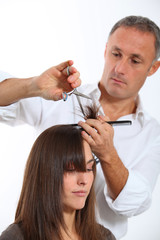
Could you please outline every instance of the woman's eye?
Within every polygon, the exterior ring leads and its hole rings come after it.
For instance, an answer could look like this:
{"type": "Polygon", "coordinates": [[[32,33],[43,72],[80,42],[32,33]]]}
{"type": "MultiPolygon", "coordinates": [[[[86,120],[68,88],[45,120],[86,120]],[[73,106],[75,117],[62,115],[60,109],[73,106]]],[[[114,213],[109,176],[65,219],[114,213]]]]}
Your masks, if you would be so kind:
{"type": "Polygon", "coordinates": [[[89,172],[93,171],[93,168],[87,168],[88,173],[89,172]]]}
{"type": "Polygon", "coordinates": [[[71,169],[67,169],[67,172],[73,172],[77,171],[73,168],[69,168],[71,169]]]}

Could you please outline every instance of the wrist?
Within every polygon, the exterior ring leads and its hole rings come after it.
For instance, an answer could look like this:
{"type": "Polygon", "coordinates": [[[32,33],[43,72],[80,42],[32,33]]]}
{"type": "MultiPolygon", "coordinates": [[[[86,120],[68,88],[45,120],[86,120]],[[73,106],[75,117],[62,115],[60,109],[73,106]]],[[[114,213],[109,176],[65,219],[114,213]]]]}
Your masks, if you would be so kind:
{"type": "Polygon", "coordinates": [[[115,148],[111,149],[109,151],[105,152],[99,156],[99,158],[102,164],[108,164],[109,165],[113,163],[113,161],[116,161],[114,160],[119,159],[119,157],[115,149],[115,148]]]}
{"type": "Polygon", "coordinates": [[[38,87],[36,83],[36,78],[38,77],[31,77],[26,79],[25,80],[26,95],[28,95],[25,97],[34,97],[41,96],[41,91],[38,87]]]}

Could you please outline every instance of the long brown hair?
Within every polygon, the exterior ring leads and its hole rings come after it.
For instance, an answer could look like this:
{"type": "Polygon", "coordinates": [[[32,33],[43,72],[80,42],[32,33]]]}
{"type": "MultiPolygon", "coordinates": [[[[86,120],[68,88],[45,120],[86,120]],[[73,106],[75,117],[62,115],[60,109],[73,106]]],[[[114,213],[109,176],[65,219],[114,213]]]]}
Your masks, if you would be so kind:
{"type": "MultiPolygon", "coordinates": [[[[26,166],[22,189],[15,216],[15,223],[18,223],[24,235],[24,240],[62,240],[60,228],[61,227],[65,229],[65,224],[63,218],[62,196],[63,186],[63,177],[64,171],[66,171],[71,162],[77,171],[85,171],[85,159],[83,145],[83,140],[81,134],[81,129],[78,127],[67,125],[58,125],[49,128],[42,133],[40,135],[35,142],[31,150],[26,166]]],[[[76,229],[82,240],[97,240],[101,239],[101,230],[95,219],[95,197],[93,185],[86,201],[84,208],[76,211],[76,229]]],[[[95,165],[94,167],[94,175],[95,173],[95,165]]]]}

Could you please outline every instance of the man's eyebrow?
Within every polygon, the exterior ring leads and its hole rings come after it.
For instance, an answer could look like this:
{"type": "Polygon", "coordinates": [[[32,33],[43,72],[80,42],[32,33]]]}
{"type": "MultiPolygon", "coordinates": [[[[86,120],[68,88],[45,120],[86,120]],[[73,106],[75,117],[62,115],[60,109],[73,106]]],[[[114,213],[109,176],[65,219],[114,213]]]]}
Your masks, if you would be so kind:
{"type": "Polygon", "coordinates": [[[112,50],[122,51],[119,47],[115,46],[114,47],[113,45],[112,50]]]}
{"type": "MultiPolygon", "coordinates": [[[[142,55],[134,53],[132,53],[131,56],[132,57],[138,58],[142,60],[143,62],[144,60],[144,59],[142,55]]],[[[116,50],[122,52],[122,51],[118,46],[114,46],[113,45],[112,50],[116,50]]]]}
{"type": "Polygon", "coordinates": [[[134,57],[138,58],[142,60],[144,60],[142,56],[139,54],[131,54],[132,57],[134,57]]]}

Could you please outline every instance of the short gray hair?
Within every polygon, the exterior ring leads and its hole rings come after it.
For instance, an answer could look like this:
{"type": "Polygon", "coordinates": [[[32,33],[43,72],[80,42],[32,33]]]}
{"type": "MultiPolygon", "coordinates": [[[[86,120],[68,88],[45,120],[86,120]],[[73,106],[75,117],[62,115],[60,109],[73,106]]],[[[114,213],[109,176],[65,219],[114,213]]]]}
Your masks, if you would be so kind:
{"type": "Polygon", "coordinates": [[[128,16],[118,21],[112,28],[109,34],[109,36],[113,34],[119,27],[131,27],[135,28],[140,31],[147,32],[148,32],[152,33],[155,37],[155,47],[156,55],[155,60],[159,60],[158,59],[160,56],[160,29],[153,21],[148,18],[140,16],[128,16]]]}

